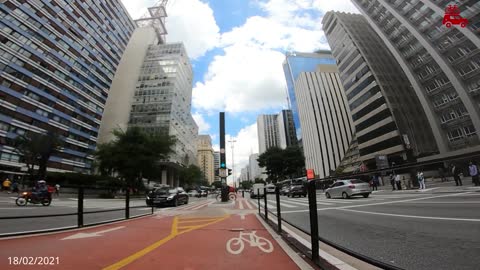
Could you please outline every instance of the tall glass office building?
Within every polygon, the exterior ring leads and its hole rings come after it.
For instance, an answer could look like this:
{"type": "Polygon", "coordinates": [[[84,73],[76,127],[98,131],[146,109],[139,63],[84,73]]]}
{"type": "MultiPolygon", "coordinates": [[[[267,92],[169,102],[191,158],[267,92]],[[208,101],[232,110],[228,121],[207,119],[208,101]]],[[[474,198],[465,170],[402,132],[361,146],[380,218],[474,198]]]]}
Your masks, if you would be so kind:
{"type": "Polygon", "coordinates": [[[43,133],[49,131],[58,134],[65,143],[60,151],[51,157],[48,166],[50,170],[74,171],[85,173],[90,173],[93,159],[92,153],[95,149],[98,132],[112,79],[135,26],[120,0],[94,1],[7,0],[0,2],[0,165],[1,171],[18,172],[24,165],[21,158],[15,151],[12,144],[15,137],[28,133],[43,133]]]}
{"type": "Polygon", "coordinates": [[[461,16],[469,20],[467,25],[443,25],[444,16],[447,7],[456,2],[440,0],[353,0],[356,5],[399,63],[413,87],[414,91],[421,103],[433,132],[433,137],[442,157],[480,150],[480,52],[480,2],[476,0],[456,1],[461,16]]]}

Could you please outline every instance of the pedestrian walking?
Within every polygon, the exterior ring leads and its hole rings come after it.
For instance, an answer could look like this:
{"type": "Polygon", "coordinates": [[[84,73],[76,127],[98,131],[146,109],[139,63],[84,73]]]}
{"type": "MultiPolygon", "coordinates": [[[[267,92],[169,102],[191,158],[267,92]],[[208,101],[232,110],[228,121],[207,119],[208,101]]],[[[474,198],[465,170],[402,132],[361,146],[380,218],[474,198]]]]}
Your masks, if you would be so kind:
{"type": "Polygon", "coordinates": [[[18,184],[16,180],[14,180],[14,182],[12,184],[12,193],[17,193],[17,194],[19,193],[19,189],[18,184]]]}
{"type": "Polygon", "coordinates": [[[419,189],[426,189],[424,176],[423,173],[424,172],[418,171],[417,174],[417,178],[419,185],[419,189]]]}
{"type": "Polygon", "coordinates": [[[58,198],[59,194],[60,186],[57,182],[57,184],[55,184],[55,193],[57,196],[58,198]]]}
{"type": "Polygon", "coordinates": [[[451,171],[455,181],[457,187],[458,186],[462,186],[462,181],[460,176],[461,172],[460,168],[458,166],[454,165],[452,165],[452,167],[451,171]]]}
{"type": "Polygon", "coordinates": [[[400,175],[398,174],[396,174],[395,177],[395,183],[398,190],[402,190],[400,175]]]}
{"type": "Polygon", "coordinates": [[[469,165],[469,173],[472,178],[472,182],[473,182],[475,186],[479,186],[480,184],[479,177],[479,173],[478,166],[472,162],[470,162],[469,165]]]}
{"type": "Polygon", "coordinates": [[[393,172],[390,176],[390,182],[392,186],[392,191],[396,190],[395,189],[395,175],[394,177],[393,172]]]}
{"type": "Polygon", "coordinates": [[[10,193],[11,181],[10,182],[9,178],[7,178],[3,181],[2,186],[3,190],[8,191],[6,192],[10,193]]]}
{"type": "Polygon", "coordinates": [[[373,175],[372,178],[371,183],[372,181],[372,190],[378,190],[378,177],[377,175],[373,175]]]}

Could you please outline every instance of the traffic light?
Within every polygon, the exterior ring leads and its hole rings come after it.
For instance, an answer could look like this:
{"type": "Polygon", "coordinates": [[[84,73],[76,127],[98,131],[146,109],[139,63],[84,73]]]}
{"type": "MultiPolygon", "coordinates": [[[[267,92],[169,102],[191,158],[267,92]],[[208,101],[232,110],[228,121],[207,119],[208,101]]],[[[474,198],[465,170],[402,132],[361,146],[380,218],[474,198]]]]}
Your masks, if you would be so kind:
{"type": "Polygon", "coordinates": [[[226,168],[226,167],[225,163],[221,163],[221,167],[220,165],[221,168],[226,168]]]}
{"type": "Polygon", "coordinates": [[[232,169],[228,169],[228,175],[229,177],[232,173],[232,169]]]}

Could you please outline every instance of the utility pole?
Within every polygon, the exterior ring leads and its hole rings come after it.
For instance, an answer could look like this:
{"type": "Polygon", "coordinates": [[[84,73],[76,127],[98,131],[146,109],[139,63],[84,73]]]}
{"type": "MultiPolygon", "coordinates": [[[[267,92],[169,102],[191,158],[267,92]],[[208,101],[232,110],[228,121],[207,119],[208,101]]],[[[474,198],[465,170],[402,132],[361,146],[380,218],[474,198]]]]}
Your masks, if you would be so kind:
{"type": "Polygon", "coordinates": [[[237,188],[237,184],[236,182],[235,175],[234,158],[234,143],[237,142],[235,139],[231,139],[233,140],[227,141],[231,143],[232,153],[232,172],[234,187],[237,188]]]}

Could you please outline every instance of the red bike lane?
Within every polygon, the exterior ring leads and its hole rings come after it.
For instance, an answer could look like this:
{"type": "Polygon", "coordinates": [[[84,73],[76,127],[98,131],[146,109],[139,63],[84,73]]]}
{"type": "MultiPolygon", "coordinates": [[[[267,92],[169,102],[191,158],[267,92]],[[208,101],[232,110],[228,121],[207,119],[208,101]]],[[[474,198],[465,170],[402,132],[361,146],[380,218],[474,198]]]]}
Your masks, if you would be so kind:
{"type": "Polygon", "coordinates": [[[253,214],[248,214],[243,216],[235,215],[205,215],[197,214],[193,216],[161,217],[156,216],[143,218],[81,230],[38,236],[0,240],[0,269],[103,269],[107,270],[122,269],[223,269],[253,269],[263,267],[270,269],[299,269],[296,265],[271,236],[253,214]],[[52,265],[38,265],[38,261],[32,265],[25,265],[23,262],[15,265],[8,258],[42,257],[49,257],[58,258],[52,265]],[[101,236],[61,240],[70,236],[83,237],[79,233],[85,234],[94,232],[100,233],[101,236]]]}

